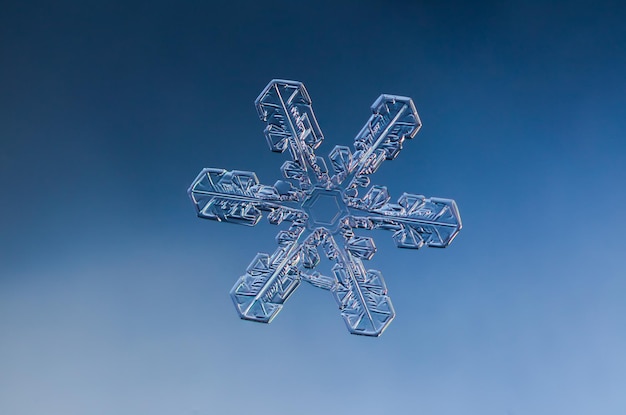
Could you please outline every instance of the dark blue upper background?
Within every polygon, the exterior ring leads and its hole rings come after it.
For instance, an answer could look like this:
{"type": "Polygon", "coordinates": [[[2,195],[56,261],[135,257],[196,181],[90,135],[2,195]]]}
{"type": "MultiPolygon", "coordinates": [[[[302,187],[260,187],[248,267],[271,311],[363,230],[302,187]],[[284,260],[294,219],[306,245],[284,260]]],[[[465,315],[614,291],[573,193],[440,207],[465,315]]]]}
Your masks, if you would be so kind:
{"type": "Polygon", "coordinates": [[[299,2],[232,1],[209,4],[150,2],[74,2],[3,4],[0,20],[0,412],[15,414],[284,414],[356,413],[492,414],[623,414],[626,410],[626,256],[624,250],[626,199],[626,14],[619,2],[449,2],[373,1],[299,2]],[[263,183],[273,183],[285,158],[268,151],[252,101],[272,77],[304,81],[326,140],[317,153],[324,156],[336,144],[348,145],[370,115],[369,105],[382,93],[412,96],[425,126],[394,161],[385,163],[372,179],[398,197],[403,191],[457,199],[465,227],[449,249],[396,250],[388,232],[373,232],[379,251],[368,266],[383,271],[398,316],[380,339],[349,336],[329,293],[308,286],[300,288],[271,326],[238,321],[227,292],[257,252],[273,252],[276,228],[265,221],[252,228],[197,220],[185,190],[203,166],[255,171],[263,183]]]}

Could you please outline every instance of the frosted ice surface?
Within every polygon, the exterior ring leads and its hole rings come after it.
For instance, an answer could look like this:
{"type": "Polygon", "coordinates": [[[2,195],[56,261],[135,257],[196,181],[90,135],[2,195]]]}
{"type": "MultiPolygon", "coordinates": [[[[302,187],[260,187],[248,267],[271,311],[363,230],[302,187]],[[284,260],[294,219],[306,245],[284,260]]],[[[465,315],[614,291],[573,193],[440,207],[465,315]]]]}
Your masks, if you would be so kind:
{"type": "Polygon", "coordinates": [[[208,168],[202,170],[188,191],[200,218],[255,226],[265,212],[270,223],[278,225],[284,222],[290,224],[287,229],[279,231],[276,237],[278,247],[272,254],[258,253],[229,293],[241,318],[268,323],[277,315],[302,281],[330,291],[335,299],[349,331],[353,334],[379,336],[394,318],[395,314],[381,271],[365,268],[363,261],[371,259],[377,250],[373,239],[355,234],[354,229],[385,229],[393,232],[392,237],[398,247],[416,249],[426,246],[443,248],[450,244],[462,227],[457,205],[452,200],[405,193],[394,203],[385,186],[370,185],[370,177],[385,160],[392,160],[399,154],[405,139],[412,139],[422,125],[412,100],[403,96],[381,95],[371,107],[373,113],[354,140],[353,150],[346,146],[337,146],[329,153],[330,171],[324,158],[316,155],[315,151],[324,139],[311,106],[311,100],[303,84],[295,81],[272,80],[255,101],[260,118],[266,125],[264,132],[271,151],[289,154],[289,159],[281,167],[284,178],[273,185],[260,184],[254,172],[208,168]],[[332,275],[323,275],[315,270],[322,254],[333,262],[332,275]]]}

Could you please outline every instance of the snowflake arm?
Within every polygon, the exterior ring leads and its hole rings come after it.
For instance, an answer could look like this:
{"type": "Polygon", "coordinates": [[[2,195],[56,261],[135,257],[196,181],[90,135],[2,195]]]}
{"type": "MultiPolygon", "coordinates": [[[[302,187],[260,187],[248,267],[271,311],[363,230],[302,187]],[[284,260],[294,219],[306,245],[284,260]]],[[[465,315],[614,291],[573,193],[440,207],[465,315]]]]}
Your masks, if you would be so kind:
{"type": "Polygon", "coordinates": [[[346,249],[341,249],[333,237],[329,234],[325,241],[325,249],[330,259],[334,259],[336,263],[332,269],[337,283],[330,289],[340,309],[341,315],[349,331],[353,334],[369,336],[380,336],[396,315],[390,299],[387,295],[387,288],[381,273],[377,270],[366,270],[360,258],[355,255],[355,250],[350,248],[350,239],[347,240],[346,249]]]}
{"type": "Polygon", "coordinates": [[[353,210],[352,225],[357,228],[376,229],[386,229],[394,231],[393,239],[398,247],[418,249],[423,246],[444,248],[449,245],[461,229],[462,224],[458,209],[454,200],[438,198],[432,198],[428,199],[421,195],[405,193],[398,199],[398,203],[389,203],[390,197],[385,186],[373,186],[362,198],[351,200],[350,205],[353,210]]]}
{"type": "Polygon", "coordinates": [[[304,85],[300,82],[281,80],[272,80],[257,98],[255,102],[261,120],[266,123],[265,134],[270,149],[275,152],[283,152],[288,149],[293,160],[284,163],[281,169],[285,178],[298,180],[302,189],[308,189],[313,184],[327,185],[329,181],[328,172],[324,159],[315,155],[315,151],[323,141],[323,136],[312,108],[310,97],[304,85]]]}
{"type": "Polygon", "coordinates": [[[316,230],[303,247],[303,260],[300,273],[302,279],[319,288],[330,290],[338,305],[343,319],[349,331],[353,334],[369,336],[379,336],[391,322],[396,315],[390,299],[387,295],[387,289],[381,273],[376,270],[366,270],[361,259],[369,259],[374,255],[376,248],[372,239],[355,235],[347,225],[342,231],[344,243],[341,247],[334,236],[326,230],[320,229],[316,230]],[[319,261],[318,248],[322,248],[327,258],[335,263],[332,269],[333,277],[325,276],[316,271],[308,271],[317,265],[319,261]]]}
{"type": "Polygon", "coordinates": [[[254,172],[233,170],[229,171],[217,168],[204,168],[192,183],[188,191],[190,197],[196,208],[197,213],[200,218],[242,224],[250,226],[256,225],[262,216],[261,211],[269,211],[268,218],[271,223],[277,224],[285,220],[292,220],[303,213],[289,203],[302,197],[301,192],[293,188],[289,183],[280,181],[273,186],[261,185],[254,172]]]}
{"type": "Polygon", "coordinates": [[[308,233],[304,227],[295,224],[287,231],[280,231],[276,238],[279,246],[275,252],[271,255],[260,253],[255,257],[248,267],[245,275],[240,278],[231,290],[231,297],[241,318],[253,321],[268,323],[280,312],[284,303],[298,287],[301,281],[300,271],[298,267],[301,257],[301,252],[304,244],[299,241],[307,239],[308,233]]]}
{"type": "Polygon", "coordinates": [[[339,184],[347,181],[348,194],[356,196],[357,187],[367,187],[370,181],[368,176],[376,171],[385,159],[390,160],[395,158],[399,153],[406,138],[414,138],[421,126],[421,122],[412,100],[406,97],[382,94],[371,106],[373,114],[355,138],[354,143],[355,152],[351,153],[349,148],[344,146],[336,146],[330,154],[331,162],[336,173],[332,182],[339,184]]]}

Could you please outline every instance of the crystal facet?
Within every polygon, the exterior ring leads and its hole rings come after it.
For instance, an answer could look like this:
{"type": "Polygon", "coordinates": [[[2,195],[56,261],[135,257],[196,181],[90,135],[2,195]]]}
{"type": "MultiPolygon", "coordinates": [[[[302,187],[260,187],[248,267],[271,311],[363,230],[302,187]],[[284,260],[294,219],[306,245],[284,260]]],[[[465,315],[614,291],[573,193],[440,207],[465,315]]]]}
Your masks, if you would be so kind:
{"type": "Polygon", "coordinates": [[[385,160],[392,160],[399,154],[405,139],[412,139],[422,125],[411,98],[382,94],[371,107],[373,114],[354,140],[354,152],[345,146],[336,146],[329,154],[331,174],[324,159],[314,153],[324,139],[311,106],[311,100],[303,84],[295,81],[272,80],[255,101],[261,120],[266,123],[265,136],[271,151],[282,153],[288,150],[290,158],[281,168],[284,178],[271,186],[261,184],[253,172],[207,168],[202,170],[189,189],[189,194],[200,218],[255,226],[265,211],[271,224],[290,223],[289,229],[277,232],[278,249],[272,254],[258,253],[231,291],[231,296],[241,319],[269,323],[280,311],[287,300],[303,280],[317,287],[331,291],[349,331],[353,334],[379,336],[394,318],[395,314],[382,274],[379,270],[366,269],[362,261],[371,259],[377,250],[372,238],[355,235],[354,229],[384,229],[393,231],[393,239],[398,247],[416,249],[426,246],[443,248],[450,244],[462,226],[456,203],[452,200],[405,193],[394,204],[385,186],[370,186],[370,177],[385,160]],[[320,253],[333,262],[332,276],[323,275],[314,270],[320,261],[320,253]]]}

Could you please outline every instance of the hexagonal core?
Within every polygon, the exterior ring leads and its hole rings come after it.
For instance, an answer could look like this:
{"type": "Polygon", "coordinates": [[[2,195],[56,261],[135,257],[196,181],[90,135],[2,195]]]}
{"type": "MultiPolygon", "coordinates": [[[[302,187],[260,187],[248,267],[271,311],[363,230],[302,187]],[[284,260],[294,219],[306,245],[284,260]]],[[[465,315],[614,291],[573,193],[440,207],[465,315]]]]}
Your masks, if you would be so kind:
{"type": "Polygon", "coordinates": [[[343,216],[347,213],[347,209],[341,197],[341,192],[337,190],[327,190],[320,188],[315,188],[312,192],[308,199],[304,202],[303,207],[305,211],[309,216],[309,221],[310,227],[334,227],[343,216]]]}

